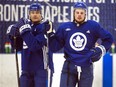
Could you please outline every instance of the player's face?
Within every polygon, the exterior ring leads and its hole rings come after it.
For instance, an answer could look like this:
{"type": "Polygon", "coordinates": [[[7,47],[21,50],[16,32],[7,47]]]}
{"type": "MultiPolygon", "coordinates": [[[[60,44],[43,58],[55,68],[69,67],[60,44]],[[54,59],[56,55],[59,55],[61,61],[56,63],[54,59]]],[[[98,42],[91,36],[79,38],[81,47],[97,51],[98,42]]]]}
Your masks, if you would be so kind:
{"type": "Polygon", "coordinates": [[[42,19],[41,11],[37,10],[39,11],[30,11],[30,12],[29,15],[30,13],[30,18],[33,23],[40,22],[42,19]]]}
{"type": "Polygon", "coordinates": [[[75,9],[74,14],[74,20],[78,23],[82,23],[85,19],[86,15],[86,11],[83,9],[78,8],[80,9],[75,9]]]}

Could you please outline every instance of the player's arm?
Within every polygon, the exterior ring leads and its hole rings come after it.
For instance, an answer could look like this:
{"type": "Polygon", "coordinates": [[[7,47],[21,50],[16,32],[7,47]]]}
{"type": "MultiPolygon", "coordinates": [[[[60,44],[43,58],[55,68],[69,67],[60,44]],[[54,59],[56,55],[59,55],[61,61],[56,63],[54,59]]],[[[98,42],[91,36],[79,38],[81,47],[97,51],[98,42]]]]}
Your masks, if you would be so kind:
{"type": "Polygon", "coordinates": [[[106,52],[109,50],[113,42],[113,38],[111,34],[110,35],[110,31],[109,33],[106,29],[104,29],[98,24],[96,28],[97,28],[97,33],[98,31],[97,36],[97,37],[101,39],[102,43],[100,44],[105,47],[104,48],[106,49],[106,52]]]}
{"type": "Polygon", "coordinates": [[[58,28],[58,29],[56,33],[53,32],[49,34],[49,45],[50,49],[52,52],[56,52],[62,48],[63,48],[64,44],[65,44],[63,32],[62,25],[58,28]]]}
{"type": "MultiPolygon", "coordinates": [[[[47,38],[48,38],[49,48],[52,52],[55,52],[59,50],[64,46],[63,36],[62,32],[63,34],[62,29],[60,26],[57,32],[55,34],[55,30],[53,28],[53,23],[52,22],[47,20],[48,21],[43,22],[44,25],[42,29],[47,38]]],[[[40,27],[43,25],[39,26],[40,27]]]]}
{"type": "Polygon", "coordinates": [[[106,52],[110,49],[111,45],[113,42],[113,38],[111,34],[100,26],[98,23],[95,27],[96,31],[94,32],[97,32],[95,36],[98,38],[99,38],[103,41],[102,42],[99,46],[94,47],[96,48],[91,49],[91,50],[93,53],[91,60],[94,62],[99,60],[102,56],[104,56],[106,52]]]}
{"type": "Polygon", "coordinates": [[[26,44],[28,48],[32,51],[35,51],[41,49],[43,46],[44,45],[46,44],[46,39],[43,32],[37,32],[37,34],[38,35],[34,36],[31,31],[31,26],[29,25],[29,21],[27,19],[23,18],[21,18],[17,24],[16,22],[16,25],[23,40],[26,44]]]}

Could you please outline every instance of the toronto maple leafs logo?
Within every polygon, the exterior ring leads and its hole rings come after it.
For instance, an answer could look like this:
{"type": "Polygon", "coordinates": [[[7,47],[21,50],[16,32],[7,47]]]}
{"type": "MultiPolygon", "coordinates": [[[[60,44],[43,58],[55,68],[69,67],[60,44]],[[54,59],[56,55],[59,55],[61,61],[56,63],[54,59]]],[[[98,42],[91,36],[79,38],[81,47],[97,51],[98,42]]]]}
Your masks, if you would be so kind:
{"type": "Polygon", "coordinates": [[[73,39],[73,40],[75,47],[82,47],[82,42],[83,44],[84,39],[80,39],[82,38],[78,35],[78,37],[77,35],[75,39],[73,39]]]}
{"type": "Polygon", "coordinates": [[[71,37],[70,40],[70,44],[71,48],[72,48],[77,51],[82,51],[85,47],[86,43],[87,45],[87,40],[86,36],[82,33],[80,32],[76,32],[78,33],[74,33],[71,37]]]}

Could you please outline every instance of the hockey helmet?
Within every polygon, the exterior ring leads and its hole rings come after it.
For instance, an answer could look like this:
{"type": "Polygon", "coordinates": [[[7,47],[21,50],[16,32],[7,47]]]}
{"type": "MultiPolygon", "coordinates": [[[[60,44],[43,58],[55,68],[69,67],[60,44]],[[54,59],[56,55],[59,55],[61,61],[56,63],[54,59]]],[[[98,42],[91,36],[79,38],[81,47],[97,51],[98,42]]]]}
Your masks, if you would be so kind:
{"type": "Polygon", "coordinates": [[[42,8],[40,4],[38,3],[32,3],[29,8],[29,12],[30,11],[36,10],[34,11],[38,10],[41,10],[42,8]]]}
{"type": "Polygon", "coordinates": [[[75,3],[73,7],[75,8],[73,9],[80,8],[87,10],[85,9],[87,9],[87,5],[85,3],[81,2],[76,2],[78,3],[75,3]]]}

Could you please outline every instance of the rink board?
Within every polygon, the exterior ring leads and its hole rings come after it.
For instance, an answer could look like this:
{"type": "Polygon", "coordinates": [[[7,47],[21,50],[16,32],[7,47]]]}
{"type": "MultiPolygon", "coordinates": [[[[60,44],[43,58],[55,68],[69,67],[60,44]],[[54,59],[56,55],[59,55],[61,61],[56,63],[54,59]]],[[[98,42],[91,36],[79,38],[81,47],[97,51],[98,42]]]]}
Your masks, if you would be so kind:
{"type": "MultiPolygon", "coordinates": [[[[94,64],[94,78],[93,87],[116,87],[116,54],[111,54],[102,58],[101,59],[101,60],[95,63],[94,64]]],[[[14,54],[0,54],[0,87],[17,87],[16,69],[16,65],[15,56],[14,54]]],[[[63,58],[63,54],[56,53],[58,54],[54,54],[53,57],[55,72],[53,78],[53,82],[52,87],[59,87],[60,80],[60,76],[63,63],[65,59],[63,58]]],[[[18,55],[19,63],[19,68],[21,73],[21,66],[20,68],[21,63],[20,60],[21,62],[20,54],[18,55]]]]}

